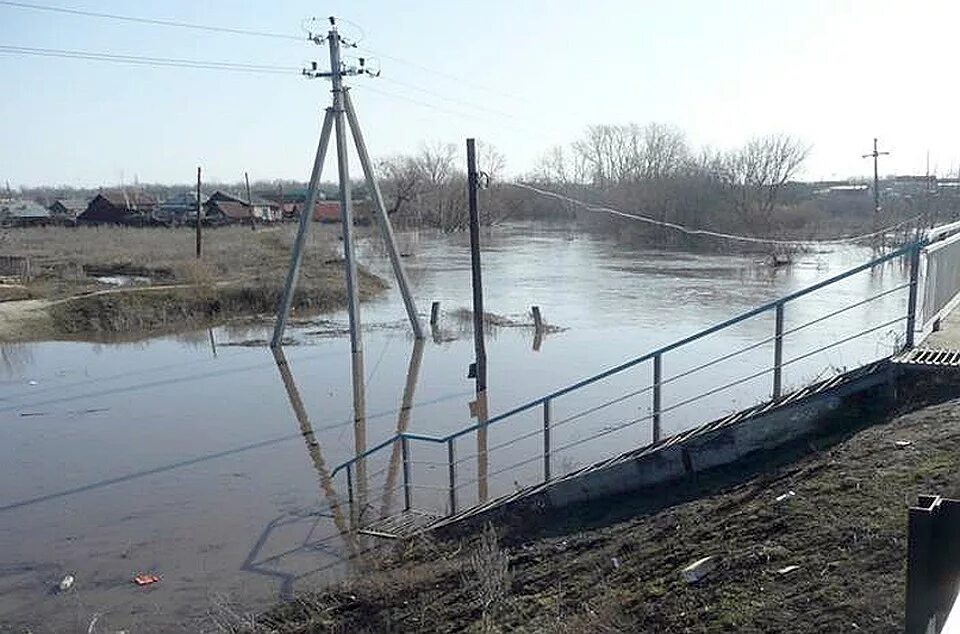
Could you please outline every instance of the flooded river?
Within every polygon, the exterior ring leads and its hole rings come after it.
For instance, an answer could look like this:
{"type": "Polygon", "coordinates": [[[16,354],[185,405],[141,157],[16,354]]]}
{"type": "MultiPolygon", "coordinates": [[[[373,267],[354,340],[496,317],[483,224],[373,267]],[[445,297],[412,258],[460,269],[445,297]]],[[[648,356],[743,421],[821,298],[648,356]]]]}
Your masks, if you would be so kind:
{"type": "MultiPolygon", "coordinates": [[[[345,313],[296,325],[281,368],[266,347],[234,344],[269,338],[269,329],[219,329],[125,344],[56,342],[4,345],[0,375],[0,623],[35,631],[86,631],[92,618],[100,632],[196,629],[234,611],[253,612],[292,594],[343,577],[349,557],[373,544],[373,538],[347,533],[346,478],[328,478],[335,466],[401,430],[440,435],[472,425],[473,382],[466,376],[473,354],[470,326],[454,312],[471,304],[467,235],[400,234],[420,310],[427,313],[433,300],[443,303],[440,330],[417,349],[395,291],[363,307],[365,408],[355,412],[345,313]],[[159,575],[159,583],[139,588],[130,581],[139,572],[159,575]],[[77,578],[70,592],[51,591],[68,572],[77,578]]],[[[496,414],[868,260],[870,250],[848,245],[813,249],[788,267],[772,268],[754,256],[724,256],[639,250],[561,227],[519,224],[496,228],[484,236],[485,309],[524,323],[531,305],[540,306],[547,322],[563,329],[538,339],[530,326],[493,328],[487,341],[489,413],[496,414]]],[[[652,438],[650,392],[595,410],[614,398],[650,385],[652,367],[646,363],[553,403],[552,420],[565,422],[552,433],[554,475],[648,442],[652,438]]],[[[784,339],[784,359],[801,358],[784,370],[785,389],[891,353],[903,326],[882,328],[824,352],[803,356],[904,310],[905,290],[791,334],[784,339]]],[[[477,462],[478,440],[473,434],[458,441],[458,504],[462,507],[542,478],[542,412],[534,410],[489,428],[487,465],[477,462]]],[[[664,436],[769,398],[772,377],[767,373],[683,405],[679,404],[771,365],[774,347],[769,341],[723,363],[663,385],[664,436]]],[[[905,283],[904,271],[894,266],[856,276],[787,307],[786,329],[905,283]]],[[[773,335],[773,314],[769,312],[668,354],[663,359],[664,380],[773,335]]],[[[368,515],[390,515],[404,504],[396,452],[388,448],[369,458],[356,490],[368,515]]],[[[411,450],[414,507],[441,513],[448,509],[446,447],[413,446],[411,450]]],[[[367,237],[360,262],[388,277],[388,264],[367,237]]]]}

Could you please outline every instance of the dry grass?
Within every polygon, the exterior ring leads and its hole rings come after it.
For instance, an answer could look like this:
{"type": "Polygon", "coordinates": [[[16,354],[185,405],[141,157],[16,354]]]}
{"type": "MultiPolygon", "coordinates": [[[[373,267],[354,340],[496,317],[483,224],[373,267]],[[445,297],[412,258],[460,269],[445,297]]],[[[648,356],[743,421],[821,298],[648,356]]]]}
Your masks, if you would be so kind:
{"type": "MultiPolygon", "coordinates": [[[[195,234],[190,228],[141,228],[106,226],[83,226],[79,227],[36,227],[7,232],[0,242],[0,246],[6,253],[31,256],[42,278],[75,276],[80,266],[86,274],[122,274],[151,276],[156,281],[187,281],[197,268],[195,254],[195,234]]],[[[252,231],[247,227],[235,226],[204,230],[202,266],[208,274],[218,279],[260,275],[264,272],[282,272],[287,266],[290,246],[296,229],[295,225],[287,224],[252,231]]],[[[317,225],[312,229],[307,251],[311,256],[306,261],[307,266],[313,266],[335,257],[335,228],[317,225]]]]}
{"type": "MultiPolygon", "coordinates": [[[[9,253],[32,257],[35,278],[11,297],[58,300],[67,299],[49,307],[54,329],[52,336],[139,336],[207,325],[231,317],[273,312],[284,282],[296,226],[289,224],[252,231],[247,227],[226,227],[203,231],[203,259],[195,258],[195,233],[190,229],[103,227],[38,227],[6,232],[0,239],[0,248],[9,253]],[[96,279],[101,276],[142,276],[150,279],[147,285],[133,289],[117,289],[96,279]]],[[[336,309],[345,304],[342,262],[336,257],[338,227],[314,225],[305,251],[294,308],[320,311],[336,309]]],[[[361,270],[360,282],[361,298],[369,298],[385,288],[380,279],[361,270]]]]}
{"type": "Polygon", "coordinates": [[[474,595],[481,608],[480,629],[485,633],[497,631],[495,613],[503,604],[510,592],[509,556],[500,546],[495,529],[488,523],[480,535],[477,546],[467,560],[468,568],[464,576],[464,585],[472,589],[474,595]]]}

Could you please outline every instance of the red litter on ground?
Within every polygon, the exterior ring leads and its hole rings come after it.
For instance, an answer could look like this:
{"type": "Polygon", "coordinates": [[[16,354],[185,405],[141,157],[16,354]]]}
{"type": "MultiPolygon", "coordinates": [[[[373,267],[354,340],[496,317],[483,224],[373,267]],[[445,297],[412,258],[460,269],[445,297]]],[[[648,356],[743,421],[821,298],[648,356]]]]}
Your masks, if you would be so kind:
{"type": "Polygon", "coordinates": [[[133,582],[140,586],[144,586],[156,583],[160,581],[159,577],[155,575],[146,574],[140,573],[133,578],[133,582]]]}

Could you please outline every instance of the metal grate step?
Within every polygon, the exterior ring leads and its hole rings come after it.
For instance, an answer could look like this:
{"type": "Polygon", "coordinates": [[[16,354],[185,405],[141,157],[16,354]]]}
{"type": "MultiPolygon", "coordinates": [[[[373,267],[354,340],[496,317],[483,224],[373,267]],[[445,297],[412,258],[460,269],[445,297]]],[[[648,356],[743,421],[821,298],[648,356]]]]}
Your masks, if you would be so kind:
{"type": "Polygon", "coordinates": [[[960,367],[960,350],[955,349],[937,348],[926,348],[920,347],[905,352],[893,358],[892,361],[898,364],[912,366],[960,367]]]}
{"type": "Polygon", "coordinates": [[[358,533],[388,539],[400,539],[412,536],[424,528],[440,519],[442,515],[414,509],[410,509],[388,517],[378,520],[359,529],[358,533]]]}

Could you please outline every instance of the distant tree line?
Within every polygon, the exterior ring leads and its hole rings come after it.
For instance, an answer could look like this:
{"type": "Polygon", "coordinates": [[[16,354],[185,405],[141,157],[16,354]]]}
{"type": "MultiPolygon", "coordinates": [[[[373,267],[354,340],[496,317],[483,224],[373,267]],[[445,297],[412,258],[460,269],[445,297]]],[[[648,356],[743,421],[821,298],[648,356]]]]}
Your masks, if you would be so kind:
{"type": "MultiPolygon", "coordinates": [[[[722,150],[691,145],[682,130],[670,124],[590,125],[576,141],[548,149],[530,173],[517,179],[574,199],[693,228],[766,237],[791,238],[825,237],[872,229],[920,214],[954,217],[960,212],[960,186],[946,198],[935,199],[928,189],[887,198],[880,218],[874,213],[872,194],[865,189],[823,188],[822,184],[806,183],[798,179],[811,148],[792,136],[780,134],[751,138],[738,147],[722,150]]],[[[395,225],[457,231],[468,227],[465,163],[462,145],[435,143],[423,145],[417,152],[386,157],[376,163],[386,208],[395,225]]],[[[534,218],[577,222],[583,229],[616,234],[627,239],[665,245],[700,246],[680,232],[611,215],[587,212],[579,205],[561,202],[514,186],[504,178],[505,158],[495,147],[479,142],[477,163],[490,185],[481,191],[481,222],[490,225],[510,219],[534,218]]],[[[272,198],[304,196],[307,184],[302,181],[254,181],[253,194],[272,198]]],[[[49,200],[79,194],[92,197],[97,191],[60,188],[21,190],[24,196],[49,200]]],[[[162,198],[192,186],[136,185],[162,198]]],[[[204,184],[204,190],[242,191],[242,184],[204,184]]],[[[336,198],[336,184],[323,183],[325,197],[336,198]]],[[[355,182],[355,197],[369,195],[363,182],[355,182]]]]}

